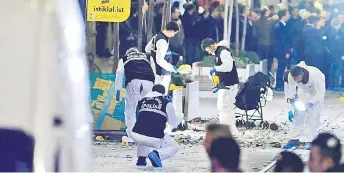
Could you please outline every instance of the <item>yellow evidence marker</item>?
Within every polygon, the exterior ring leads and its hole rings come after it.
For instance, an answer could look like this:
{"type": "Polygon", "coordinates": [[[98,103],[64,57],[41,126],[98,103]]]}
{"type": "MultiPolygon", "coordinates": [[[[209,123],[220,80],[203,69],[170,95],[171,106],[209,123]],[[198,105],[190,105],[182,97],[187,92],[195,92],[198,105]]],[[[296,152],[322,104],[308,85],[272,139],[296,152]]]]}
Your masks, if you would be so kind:
{"type": "Polygon", "coordinates": [[[340,101],[344,102],[344,96],[342,96],[338,99],[340,99],[340,101]]]}
{"type": "Polygon", "coordinates": [[[128,141],[122,141],[121,144],[121,146],[128,146],[129,145],[128,141]]]}
{"type": "Polygon", "coordinates": [[[101,136],[97,136],[95,139],[98,141],[105,141],[105,139],[101,136]]]}
{"type": "Polygon", "coordinates": [[[121,146],[127,146],[135,144],[135,141],[133,139],[126,137],[128,136],[123,136],[122,139],[121,146]]]}

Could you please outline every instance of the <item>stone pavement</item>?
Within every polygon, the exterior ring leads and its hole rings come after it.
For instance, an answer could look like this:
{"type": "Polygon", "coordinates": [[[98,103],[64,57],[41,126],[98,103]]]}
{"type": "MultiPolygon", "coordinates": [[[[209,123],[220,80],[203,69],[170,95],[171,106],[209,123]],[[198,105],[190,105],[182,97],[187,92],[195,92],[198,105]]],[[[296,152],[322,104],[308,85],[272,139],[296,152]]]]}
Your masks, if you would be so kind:
{"type": "MultiPolygon", "coordinates": [[[[93,164],[93,171],[101,172],[105,171],[118,172],[116,171],[127,172],[209,172],[210,168],[209,161],[204,150],[203,146],[199,145],[193,146],[189,145],[182,145],[178,153],[174,156],[167,160],[163,161],[164,168],[156,168],[152,167],[148,160],[148,167],[135,167],[136,159],[136,146],[121,147],[119,143],[96,142],[92,149],[94,157],[93,164]]],[[[245,148],[242,149],[241,164],[242,169],[246,171],[257,171],[264,167],[267,163],[271,161],[280,150],[278,149],[253,149],[245,148]]]]}
{"type": "MultiPolygon", "coordinates": [[[[165,168],[154,168],[150,166],[143,168],[137,168],[135,165],[136,157],[135,155],[136,151],[135,147],[123,147],[118,143],[105,143],[95,142],[92,148],[94,157],[93,166],[93,171],[109,171],[138,172],[208,172],[210,167],[208,159],[202,146],[198,143],[194,145],[181,145],[181,148],[177,155],[163,162],[165,168]]],[[[246,131],[244,136],[238,139],[242,147],[242,169],[246,171],[258,171],[268,164],[280,150],[279,148],[274,148],[269,145],[272,142],[280,142],[282,144],[288,140],[288,134],[285,128],[289,128],[286,114],[287,108],[283,95],[280,93],[276,93],[273,102],[269,102],[264,110],[264,113],[267,120],[279,122],[282,127],[280,131],[252,130],[246,131]],[[263,145],[256,145],[257,142],[263,145]],[[284,121],[287,125],[283,125],[284,121]]],[[[216,95],[209,92],[200,92],[200,116],[208,118],[213,118],[217,116],[216,99],[216,95]]],[[[323,122],[340,113],[344,107],[344,102],[340,102],[336,94],[327,94],[323,111],[322,112],[322,122],[323,122]]],[[[340,116],[335,122],[333,122],[327,127],[322,130],[327,131],[337,134],[340,138],[344,139],[344,125],[344,116],[340,116]]],[[[307,151],[305,156],[307,159],[307,151]]]]}

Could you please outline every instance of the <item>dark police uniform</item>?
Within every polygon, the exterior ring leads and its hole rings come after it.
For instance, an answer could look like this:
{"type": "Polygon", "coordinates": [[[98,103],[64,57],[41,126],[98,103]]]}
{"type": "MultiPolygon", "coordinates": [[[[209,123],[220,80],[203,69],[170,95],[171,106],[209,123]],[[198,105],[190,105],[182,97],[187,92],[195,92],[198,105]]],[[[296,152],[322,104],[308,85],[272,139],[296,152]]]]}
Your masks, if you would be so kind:
{"type": "Polygon", "coordinates": [[[164,96],[159,96],[155,97],[146,97],[139,101],[137,108],[138,110],[138,115],[136,123],[133,129],[133,132],[146,136],[150,137],[159,138],[163,138],[164,136],[164,131],[166,127],[167,117],[168,117],[166,109],[167,105],[170,101],[164,96]]]}
{"type": "Polygon", "coordinates": [[[136,79],[151,81],[153,84],[155,79],[155,78],[153,70],[151,67],[150,57],[143,53],[132,53],[127,56],[123,57],[122,58],[124,67],[124,71],[126,79],[125,83],[127,87],[127,85],[131,80],[136,79]]]}
{"type": "Polygon", "coordinates": [[[132,131],[132,136],[135,142],[138,146],[137,151],[137,156],[140,158],[149,156],[149,154],[158,154],[157,158],[158,157],[162,160],[166,159],[172,156],[179,151],[179,144],[169,135],[164,133],[167,122],[172,127],[177,127],[181,123],[183,119],[181,116],[177,116],[171,102],[166,98],[163,94],[156,91],[151,92],[147,93],[145,97],[139,101],[137,108],[137,113],[138,115],[137,120],[132,131]],[[153,147],[154,151],[150,151],[153,147]]]}

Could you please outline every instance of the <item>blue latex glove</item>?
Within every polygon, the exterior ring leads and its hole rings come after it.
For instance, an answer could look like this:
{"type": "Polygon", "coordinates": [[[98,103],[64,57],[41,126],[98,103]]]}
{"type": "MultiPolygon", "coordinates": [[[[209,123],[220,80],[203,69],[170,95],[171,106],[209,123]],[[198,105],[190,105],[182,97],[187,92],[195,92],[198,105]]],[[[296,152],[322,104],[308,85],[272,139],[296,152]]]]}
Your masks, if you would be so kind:
{"type": "Polygon", "coordinates": [[[308,102],[306,106],[308,107],[306,108],[312,108],[313,107],[313,103],[308,102]]]}
{"type": "Polygon", "coordinates": [[[171,103],[172,101],[172,96],[168,95],[166,97],[171,103]]]}
{"type": "Polygon", "coordinates": [[[117,90],[116,93],[116,100],[119,101],[120,99],[120,90],[117,90]]]}
{"type": "Polygon", "coordinates": [[[293,112],[291,111],[289,111],[288,114],[288,118],[290,122],[293,122],[294,116],[293,112]]]}
{"type": "Polygon", "coordinates": [[[210,71],[210,76],[212,76],[212,74],[216,72],[216,70],[214,66],[210,71]]]}
{"type": "Polygon", "coordinates": [[[220,88],[214,87],[216,88],[213,88],[212,92],[213,90],[213,93],[217,93],[219,89],[220,88]]]}
{"type": "Polygon", "coordinates": [[[177,71],[178,68],[175,66],[173,66],[173,67],[175,71],[172,72],[174,73],[178,73],[178,69],[177,71]]]}
{"type": "Polygon", "coordinates": [[[291,98],[289,101],[290,104],[294,104],[294,102],[298,99],[294,98],[291,98]]]}
{"type": "Polygon", "coordinates": [[[178,69],[176,66],[172,66],[175,68],[173,69],[177,71],[178,69]]]}

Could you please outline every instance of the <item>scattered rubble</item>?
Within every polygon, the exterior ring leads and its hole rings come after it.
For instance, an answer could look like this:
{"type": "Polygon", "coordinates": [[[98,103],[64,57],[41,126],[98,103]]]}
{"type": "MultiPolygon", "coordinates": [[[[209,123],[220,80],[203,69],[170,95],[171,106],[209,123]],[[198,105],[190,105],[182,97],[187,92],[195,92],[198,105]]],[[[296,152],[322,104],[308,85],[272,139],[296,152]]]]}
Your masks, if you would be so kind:
{"type": "MultiPolygon", "coordinates": [[[[288,134],[287,130],[290,128],[288,123],[285,122],[281,123],[271,122],[275,125],[274,130],[268,129],[263,129],[259,127],[256,127],[252,129],[239,128],[241,135],[237,139],[238,143],[243,147],[248,148],[256,148],[254,147],[262,148],[271,147],[275,148],[279,148],[283,145],[281,143],[286,139],[288,134]]],[[[177,131],[170,134],[175,138],[178,143],[186,145],[202,145],[204,139],[205,133],[205,127],[208,123],[218,121],[215,119],[205,119],[197,118],[188,122],[188,130],[182,131],[177,131]]]]}

